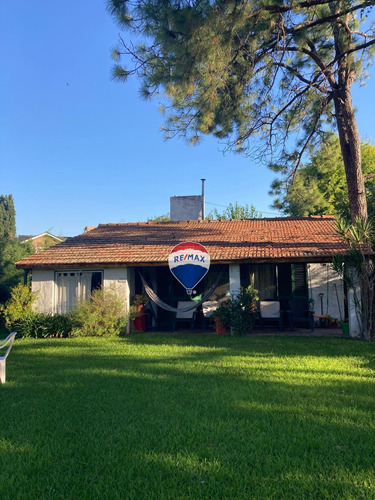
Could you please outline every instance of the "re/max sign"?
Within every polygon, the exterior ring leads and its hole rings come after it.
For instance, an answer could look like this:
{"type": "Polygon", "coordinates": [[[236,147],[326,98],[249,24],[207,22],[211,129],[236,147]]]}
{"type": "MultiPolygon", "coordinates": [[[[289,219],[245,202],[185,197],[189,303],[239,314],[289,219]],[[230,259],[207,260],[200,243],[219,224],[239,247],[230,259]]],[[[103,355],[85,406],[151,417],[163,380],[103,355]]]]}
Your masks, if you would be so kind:
{"type": "Polygon", "coordinates": [[[205,262],[205,255],[201,255],[187,254],[181,254],[174,257],[173,263],[184,261],[194,261],[205,262]]]}

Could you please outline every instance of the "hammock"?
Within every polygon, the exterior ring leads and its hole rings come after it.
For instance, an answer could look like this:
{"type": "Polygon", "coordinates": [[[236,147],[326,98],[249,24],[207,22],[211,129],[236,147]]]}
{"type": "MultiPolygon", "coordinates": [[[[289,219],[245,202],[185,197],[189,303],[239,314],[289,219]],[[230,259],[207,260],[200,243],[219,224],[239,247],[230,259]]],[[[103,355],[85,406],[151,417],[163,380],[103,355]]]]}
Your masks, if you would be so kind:
{"type": "Polygon", "coordinates": [[[145,280],[139,270],[138,271],[145,289],[146,294],[147,294],[151,301],[161,308],[166,310],[170,312],[187,312],[197,308],[205,301],[206,301],[213,292],[217,286],[221,277],[222,273],[221,271],[218,277],[210,288],[204,295],[202,299],[198,302],[194,302],[191,306],[183,308],[176,308],[169,305],[161,300],[157,295],[147,284],[145,280]]]}

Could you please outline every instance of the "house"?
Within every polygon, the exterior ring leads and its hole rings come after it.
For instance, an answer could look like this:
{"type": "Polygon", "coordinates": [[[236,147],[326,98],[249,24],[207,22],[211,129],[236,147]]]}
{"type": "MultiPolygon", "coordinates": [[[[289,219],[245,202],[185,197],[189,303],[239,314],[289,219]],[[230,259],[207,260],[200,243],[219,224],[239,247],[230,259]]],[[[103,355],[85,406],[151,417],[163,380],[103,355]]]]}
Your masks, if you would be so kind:
{"type": "Polygon", "coordinates": [[[23,244],[27,243],[31,243],[32,246],[35,253],[37,253],[45,249],[62,242],[67,238],[63,237],[58,237],[52,234],[47,231],[43,233],[33,236],[21,235],[18,236],[18,241],[23,244]]]}
{"type": "MultiPolygon", "coordinates": [[[[187,300],[186,291],[171,274],[168,267],[168,256],[174,246],[183,241],[194,241],[203,244],[210,254],[211,266],[208,273],[195,289],[195,296],[200,297],[218,278],[219,280],[210,300],[219,300],[230,294],[238,292],[240,287],[252,283],[259,292],[260,299],[279,299],[283,309],[287,309],[289,300],[294,297],[304,297],[318,314],[328,314],[339,319],[349,312],[344,300],[344,287],[341,279],[331,268],[332,257],[346,250],[345,244],[335,230],[335,220],[331,215],[292,218],[268,218],[244,220],[200,220],[165,222],[102,224],[96,227],[88,227],[84,233],[17,262],[16,267],[32,272],[32,291],[39,292],[37,306],[39,312],[52,313],[63,313],[71,309],[78,298],[88,298],[92,290],[100,286],[107,287],[114,283],[123,296],[124,302],[128,308],[132,295],[143,292],[141,275],[164,302],[176,307],[177,300],[187,300]]],[[[155,307],[156,318],[162,323],[167,321],[167,311],[155,307]]]]}

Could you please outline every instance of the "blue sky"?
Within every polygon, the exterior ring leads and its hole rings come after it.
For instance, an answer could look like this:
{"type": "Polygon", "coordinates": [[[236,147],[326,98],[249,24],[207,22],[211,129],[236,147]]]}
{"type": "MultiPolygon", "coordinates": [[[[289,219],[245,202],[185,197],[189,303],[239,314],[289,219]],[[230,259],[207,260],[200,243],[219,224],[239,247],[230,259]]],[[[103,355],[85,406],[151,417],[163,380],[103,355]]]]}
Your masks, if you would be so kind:
{"type": "MultiPolygon", "coordinates": [[[[165,142],[160,131],[162,117],[158,110],[158,101],[144,102],[138,97],[138,82],[134,79],[125,84],[114,83],[110,78],[112,63],[109,50],[116,44],[119,29],[106,11],[104,0],[66,0],[62,2],[39,0],[0,0],[0,51],[3,69],[0,84],[0,142],[1,194],[14,194],[18,234],[37,234],[47,230],[59,235],[71,236],[81,233],[86,225],[113,222],[136,222],[169,212],[169,197],[175,195],[192,195],[201,193],[201,177],[206,178],[206,212],[216,207],[219,211],[230,202],[251,203],[266,216],[278,215],[271,207],[272,200],[268,193],[274,173],[244,157],[230,153],[223,155],[218,141],[208,136],[199,146],[190,147],[182,140],[175,139],[165,142]]],[[[361,136],[373,140],[375,81],[370,80],[366,88],[354,88],[353,101],[358,110],[357,118],[361,136]]]]}

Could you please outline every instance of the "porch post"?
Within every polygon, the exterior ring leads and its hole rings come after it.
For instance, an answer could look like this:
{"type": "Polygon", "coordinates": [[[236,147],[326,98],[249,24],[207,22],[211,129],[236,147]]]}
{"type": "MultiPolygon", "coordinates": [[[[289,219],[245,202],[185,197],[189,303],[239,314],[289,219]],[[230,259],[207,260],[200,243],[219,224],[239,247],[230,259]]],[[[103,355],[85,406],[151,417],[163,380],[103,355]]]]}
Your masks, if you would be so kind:
{"type": "MultiPolygon", "coordinates": [[[[151,285],[155,293],[159,292],[158,291],[157,282],[157,272],[155,267],[154,267],[149,270],[150,274],[151,281],[151,285]]],[[[155,329],[157,328],[158,308],[154,302],[150,300],[150,306],[153,311],[152,320],[152,328],[155,329]]]]}
{"type": "MultiPolygon", "coordinates": [[[[348,289],[348,295],[347,293],[348,299],[349,333],[351,337],[358,337],[361,335],[361,331],[360,326],[357,315],[354,298],[354,293],[352,289],[348,289]]],[[[357,296],[360,301],[360,292],[361,291],[357,290],[357,296]]]]}
{"type": "Polygon", "coordinates": [[[235,295],[239,294],[240,290],[240,265],[236,264],[230,264],[229,267],[229,283],[230,295],[235,295]]]}

